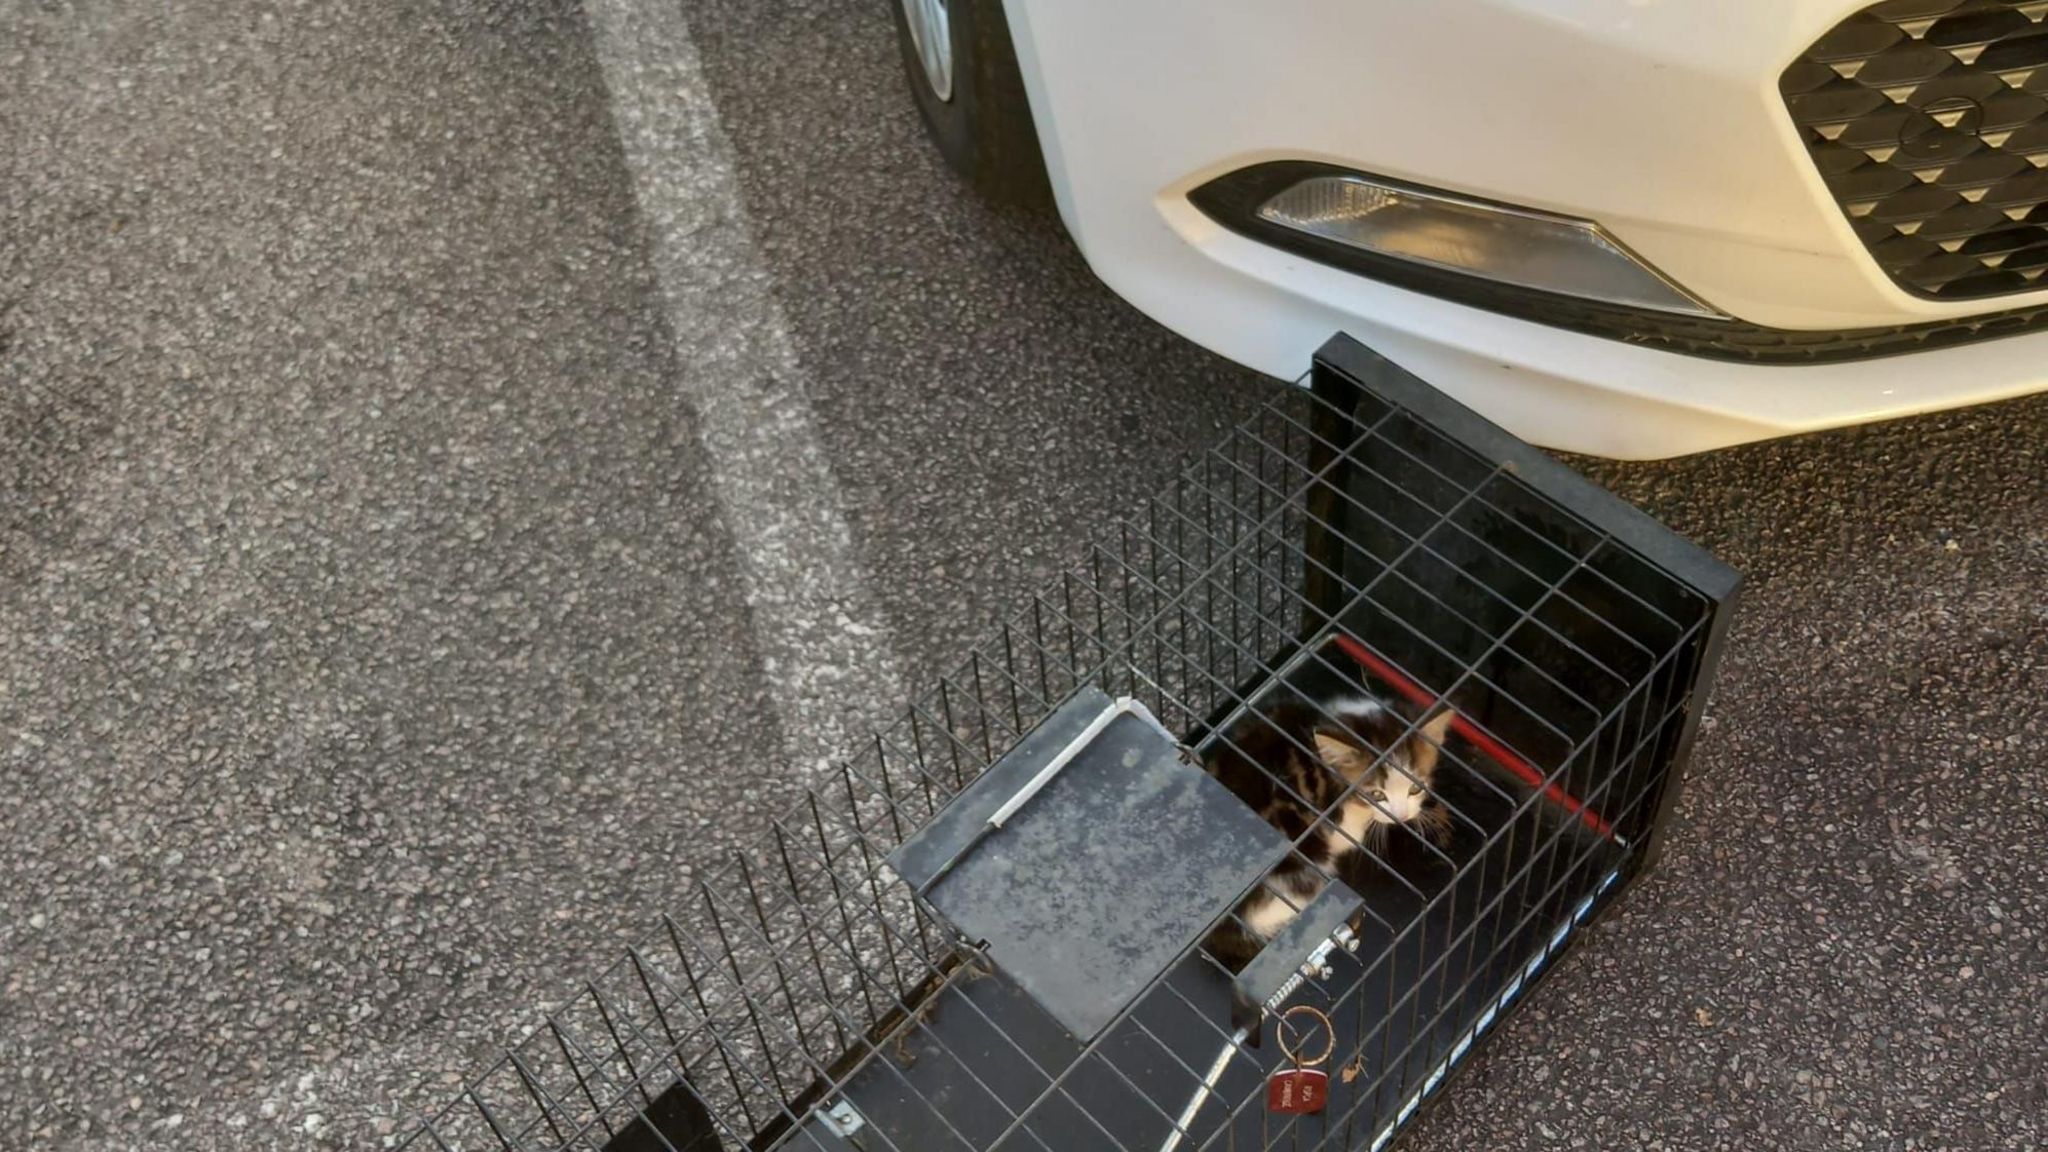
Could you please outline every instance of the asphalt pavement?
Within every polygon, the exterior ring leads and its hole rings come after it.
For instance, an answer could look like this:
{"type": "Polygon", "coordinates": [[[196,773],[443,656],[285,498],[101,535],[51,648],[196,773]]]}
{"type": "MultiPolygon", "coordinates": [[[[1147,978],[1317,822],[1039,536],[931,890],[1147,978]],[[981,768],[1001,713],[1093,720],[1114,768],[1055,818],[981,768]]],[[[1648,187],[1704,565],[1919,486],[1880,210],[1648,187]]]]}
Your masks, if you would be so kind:
{"type": "MultiPolygon", "coordinates": [[[[996,612],[1059,571],[1098,527],[1267,396],[1273,386],[1164,332],[1102,289],[1054,227],[990,212],[963,193],[920,139],[881,0],[682,0],[686,110],[711,117],[679,147],[621,131],[636,65],[572,2],[215,3],[21,3],[0,8],[0,556],[0,1148],[369,1147],[683,896],[690,875],[797,787],[825,723],[788,704],[781,594],[848,613],[879,669],[913,687],[953,660],[996,612]],[[800,432],[789,461],[749,451],[705,366],[727,368],[800,432]],[[811,551],[776,560],[740,500],[756,484],[806,512],[811,551]],[[700,174],[722,208],[685,229],[661,200],[666,163],[700,174]],[[779,565],[822,554],[865,588],[843,600],[815,601],[779,565]],[[695,228],[715,228],[724,270],[701,283],[677,256],[695,228]]],[[[1576,463],[1746,572],[1751,580],[1664,866],[1593,931],[1406,1139],[1406,1148],[2025,1149],[2048,1143],[2048,717],[2048,401],[2036,399],[1654,464],[1576,463]]]]}

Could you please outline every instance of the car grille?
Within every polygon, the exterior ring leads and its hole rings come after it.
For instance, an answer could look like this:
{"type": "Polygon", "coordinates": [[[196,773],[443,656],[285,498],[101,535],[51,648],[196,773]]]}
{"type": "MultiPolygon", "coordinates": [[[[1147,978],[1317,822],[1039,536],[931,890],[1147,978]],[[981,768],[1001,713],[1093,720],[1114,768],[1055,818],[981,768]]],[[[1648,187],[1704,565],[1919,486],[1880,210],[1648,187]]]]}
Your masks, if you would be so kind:
{"type": "Polygon", "coordinates": [[[1823,179],[1879,265],[1905,290],[1930,299],[1973,299],[2048,288],[2048,56],[2048,0],[1889,0],[1850,17],[1817,41],[1780,78],[1781,93],[1823,179]]]}

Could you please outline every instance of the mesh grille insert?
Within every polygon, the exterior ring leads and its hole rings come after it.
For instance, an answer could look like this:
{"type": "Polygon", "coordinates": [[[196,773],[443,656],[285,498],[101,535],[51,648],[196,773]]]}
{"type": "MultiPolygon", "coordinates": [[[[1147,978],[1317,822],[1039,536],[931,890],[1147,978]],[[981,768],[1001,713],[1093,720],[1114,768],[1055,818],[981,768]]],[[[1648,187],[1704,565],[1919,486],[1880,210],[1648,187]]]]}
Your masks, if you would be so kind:
{"type": "Polygon", "coordinates": [[[2048,288],[2048,51],[2048,0],[1890,0],[1853,15],[1816,41],[1780,78],[1780,90],[1821,176],[1875,259],[1902,289],[1930,299],[1974,299],[2048,288]]]}

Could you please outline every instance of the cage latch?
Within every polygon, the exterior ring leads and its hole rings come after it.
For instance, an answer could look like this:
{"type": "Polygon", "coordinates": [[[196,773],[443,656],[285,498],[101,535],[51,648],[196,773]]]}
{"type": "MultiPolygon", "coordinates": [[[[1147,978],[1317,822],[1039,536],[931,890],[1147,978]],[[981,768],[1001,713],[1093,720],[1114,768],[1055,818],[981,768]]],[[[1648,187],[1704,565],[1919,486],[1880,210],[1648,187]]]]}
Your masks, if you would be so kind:
{"type": "MultiPolygon", "coordinates": [[[[1320,942],[1285,980],[1260,1002],[1253,1001],[1242,978],[1233,985],[1232,1023],[1235,1030],[1224,1044],[1203,1079],[1182,1110],[1162,1144],[1159,1152],[1177,1152],[1191,1131],[1195,1118],[1215,1090],[1232,1056],[1243,1046],[1257,1047],[1265,1013],[1274,1012],[1308,980],[1329,980],[1335,972],[1330,957],[1339,950],[1355,954],[1360,945],[1360,938],[1348,922],[1341,923],[1320,942]]],[[[1340,895],[1329,904],[1328,908],[1350,908],[1340,895]]]]}

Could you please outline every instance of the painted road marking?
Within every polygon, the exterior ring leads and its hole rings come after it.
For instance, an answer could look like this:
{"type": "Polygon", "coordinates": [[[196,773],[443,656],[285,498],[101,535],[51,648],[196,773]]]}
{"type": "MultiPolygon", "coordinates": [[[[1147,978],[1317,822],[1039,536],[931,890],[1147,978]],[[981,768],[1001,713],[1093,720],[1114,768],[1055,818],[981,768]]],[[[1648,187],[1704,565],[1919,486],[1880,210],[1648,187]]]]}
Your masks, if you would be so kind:
{"type": "Polygon", "coordinates": [[[835,479],[819,440],[789,330],[753,241],[729,143],[710,95],[680,5],[671,0],[591,0],[585,6],[641,214],[679,365],[683,400],[694,410],[722,517],[734,538],[754,634],[791,763],[814,769],[841,755],[901,703],[901,680],[885,623],[854,550],[835,479]]]}

